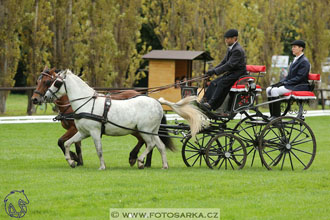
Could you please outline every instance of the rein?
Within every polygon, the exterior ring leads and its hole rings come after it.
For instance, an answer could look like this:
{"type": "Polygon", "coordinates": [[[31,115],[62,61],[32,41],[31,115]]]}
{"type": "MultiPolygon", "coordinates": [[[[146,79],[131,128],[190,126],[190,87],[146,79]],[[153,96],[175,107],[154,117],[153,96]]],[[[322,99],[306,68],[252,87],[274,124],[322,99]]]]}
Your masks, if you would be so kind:
{"type": "Polygon", "coordinates": [[[144,89],[134,89],[137,91],[144,91],[148,93],[153,93],[158,92],[163,90],[168,89],[172,87],[179,86],[183,84],[185,84],[191,82],[199,81],[205,79],[206,79],[209,77],[204,75],[202,76],[200,76],[193,78],[190,79],[182,82],[170,84],[162,86],[150,88],[144,89]]]}
{"type": "MultiPolygon", "coordinates": [[[[65,115],[59,115],[52,120],[75,119],[80,119],[85,118],[97,121],[102,123],[101,136],[104,131],[104,124],[107,123],[123,129],[150,135],[166,137],[175,138],[180,138],[181,140],[181,137],[171,136],[169,135],[159,134],[143,131],[136,129],[126,127],[118,124],[109,120],[105,117],[105,111],[103,116],[95,115],[94,116],[93,112],[95,101],[95,99],[100,96],[95,92],[92,96],[88,96],[79,98],[73,100],[69,100],[69,104],[76,101],[87,99],[86,101],[73,112],[69,114],[65,115]],[[92,100],[93,98],[94,100],[92,108],[91,113],[80,113],[76,114],[76,112],[84,106],[90,101],[92,100]]],[[[208,78],[208,76],[201,76],[190,79],[184,82],[176,83],[163,86],[150,88],[149,88],[145,90],[149,93],[152,93],[167,89],[175,86],[184,84],[190,82],[201,80],[208,78]]],[[[56,95],[56,94],[62,86],[59,86],[57,91],[53,92],[52,90],[48,89],[48,90],[54,97],[58,99],[56,95]]],[[[63,78],[58,75],[56,79],[60,77],[64,85],[67,93],[66,84],[63,78]]],[[[163,131],[159,130],[159,133],[163,133],[168,131],[163,131]]],[[[111,100],[108,108],[108,111],[111,105],[111,100]]],[[[141,89],[142,91],[146,89],[144,89],[141,89]]]]}

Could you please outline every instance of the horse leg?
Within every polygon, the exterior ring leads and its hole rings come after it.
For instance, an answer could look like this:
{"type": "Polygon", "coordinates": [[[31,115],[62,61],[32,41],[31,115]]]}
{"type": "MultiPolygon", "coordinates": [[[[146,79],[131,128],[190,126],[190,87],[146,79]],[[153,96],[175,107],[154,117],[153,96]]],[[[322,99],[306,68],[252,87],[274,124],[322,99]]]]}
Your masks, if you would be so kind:
{"type": "MultiPolygon", "coordinates": [[[[141,148],[144,144],[145,143],[143,139],[139,134],[140,133],[135,133],[131,135],[135,136],[138,140],[138,141],[137,145],[134,148],[130,153],[129,160],[130,165],[133,166],[136,162],[137,157],[138,159],[138,154],[141,148]]],[[[151,167],[152,153],[153,150],[151,150],[147,155],[147,159],[145,165],[145,167],[151,167]]]]}
{"type": "MultiPolygon", "coordinates": [[[[64,155],[65,155],[65,151],[64,142],[71,138],[77,131],[76,129],[74,133],[73,134],[72,129],[68,129],[66,133],[58,139],[58,145],[61,149],[64,155]]],[[[70,151],[70,155],[72,159],[73,158],[74,161],[78,162],[79,165],[79,159],[78,157],[74,152],[70,151]]]]}
{"type": "Polygon", "coordinates": [[[138,158],[138,167],[139,169],[143,169],[144,167],[144,159],[149,152],[154,148],[155,144],[154,139],[153,140],[152,136],[144,134],[141,134],[141,135],[143,138],[146,144],[146,149],[138,158]]]}
{"type": "Polygon", "coordinates": [[[100,134],[100,132],[92,132],[91,135],[94,141],[94,143],[96,150],[98,156],[100,161],[100,165],[99,170],[105,170],[106,167],[105,164],[103,156],[102,148],[102,144],[100,134]]]}
{"type": "Polygon", "coordinates": [[[134,165],[136,162],[136,160],[138,156],[138,154],[141,148],[144,144],[145,143],[142,137],[137,133],[133,133],[132,135],[134,136],[138,139],[138,143],[137,144],[131,152],[130,151],[129,160],[130,166],[134,166],[134,165]]]}
{"type": "Polygon", "coordinates": [[[76,143],[75,142],[75,146],[77,155],[78,158],[77,159],[77,166],[82,166],[83,164],[83,160],[81,148],[81,143],[80,141],[76,143]]]}
{"type": "Polygon", "coordinates": [[[147,153],[147,158],[145,163],[145,167],[149,167],[147,168],[151,167],[152,154],[153,150],[152,148],[148,154],[147,153]]]}
{"type": "Polygon", "coordinates": [[[162,142],[158,136],[155,136],[153,137],[156,143],[156,146],[159,151],[162,158],[163,168],[164,169],[168,169],[168,165],[167,161],[166,152],[165,144],[162,142]]]}
{"type": "Polygon", "coordinates": [[[65,149],[65,157],[70,166],[73,168],[75,167],[75,163],[74,160],[71,159],[70,152],[70,147],[72,144],[73,143],[79,142],[83,139],[87,137],[88,136],[84,135],[78,131],[74,136],[69,139],[70,140],[65,141],[64,145],[65,149]]]}

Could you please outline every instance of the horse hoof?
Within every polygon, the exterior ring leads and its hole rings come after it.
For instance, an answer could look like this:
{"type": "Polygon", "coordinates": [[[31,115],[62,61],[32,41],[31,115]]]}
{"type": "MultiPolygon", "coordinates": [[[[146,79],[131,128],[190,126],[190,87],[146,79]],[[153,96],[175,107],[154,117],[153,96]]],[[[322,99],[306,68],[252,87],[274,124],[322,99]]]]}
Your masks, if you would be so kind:
{"type": "Polygon", "coordinates": [[[144,163],[138,160],[138,168],[140,169],[144,169],[144,163]]]}
{"type": "Polygon", "coordinates": [[[135,164],[136,163],[136,159],[129,159],[129,163],[132,168],[135,164]]]}
{"type": "Polygon", "coordinates": [[[73,163],[70,163],[71,168],[75,168],[76,166],[75,162],[71,162],[73,163]]]}
{"type": "Polygon", "coordinates": [[[105,170],[105,167],[100,167],[99,170],[105,170]]]}
{"type": "Polygon", "coordinates": [[[168,163],[164,163],[166,164],[163,164],[162,169],[168,169],[169,168],[168,163]]]}
{"type": "Polygon", "coordinates": [[[83,166],[83,163],[79,162],[78,161],[77,166],[83,166]]]}
{"type": "Polygon", "coordinates": [[[144,169],[144,162],[138,159],[138,168],[140,169],[144,169]]]}

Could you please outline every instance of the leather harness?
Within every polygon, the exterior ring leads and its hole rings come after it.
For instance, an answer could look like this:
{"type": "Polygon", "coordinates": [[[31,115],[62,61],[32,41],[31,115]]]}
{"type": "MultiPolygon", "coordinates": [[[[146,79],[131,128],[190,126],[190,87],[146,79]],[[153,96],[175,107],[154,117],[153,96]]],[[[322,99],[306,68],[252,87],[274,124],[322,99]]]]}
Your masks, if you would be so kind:
{"type": "Polygon", "coordinates": [[[94,95],[89,99],[81,106],[75,111],[71,113],[67,114],[60,114],[58,115],[53,119],[54,121],[59,120],[59,121],[64,120],[68,120],[81,119],[83,118],[92,120],[97,121],[101,123],[101,138],[104,133],[105,135],[105,125],[108,121],[108,117],[107,116],[111,106],[111,99],[109,94],[105,96],[104,110],[102,116],[93,114],[94,107],[96,98],[99,96],[95,95],[94,95]],[[85,112],[81,113],[75,113],[75,112],[88,102],[89,102],[92,98],[93,100],[93,106],[90,114],[85,112]]]}

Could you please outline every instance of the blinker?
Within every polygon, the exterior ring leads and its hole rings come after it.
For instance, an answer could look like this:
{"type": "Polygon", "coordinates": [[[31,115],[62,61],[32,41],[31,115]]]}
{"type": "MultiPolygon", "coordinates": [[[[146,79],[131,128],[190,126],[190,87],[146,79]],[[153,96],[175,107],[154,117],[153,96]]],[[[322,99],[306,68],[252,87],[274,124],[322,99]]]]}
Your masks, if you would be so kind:
{"type": "Polygon", "coordinates": [[[52,80],[47,80],[45,83],[46,86],[49,87],[50,87],[52,82],[50,81],[52,80]]]}
{"type": "Polygon", "coordinates": [[[61,85],[62,87],[63,81],[56,80],[54,84],[54,88],[55,87],[58,89],[60,89],[61,85]]]}

